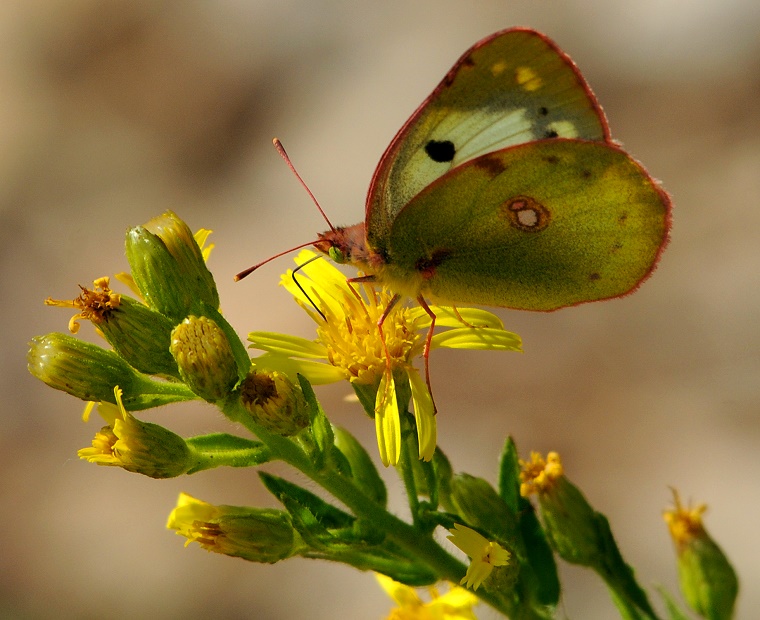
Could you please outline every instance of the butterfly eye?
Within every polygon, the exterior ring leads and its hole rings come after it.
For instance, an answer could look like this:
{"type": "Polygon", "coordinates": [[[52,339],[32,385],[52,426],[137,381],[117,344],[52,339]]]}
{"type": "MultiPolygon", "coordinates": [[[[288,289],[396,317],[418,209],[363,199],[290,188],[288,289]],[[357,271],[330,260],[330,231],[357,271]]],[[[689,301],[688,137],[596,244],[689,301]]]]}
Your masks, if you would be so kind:
{"type": "Polygon", "coordinates": [[[455,146],[452,142],[447,140],[443,141],[430,140],[425,146],[425,151],[432,160],[439,163],[450,162],[454,159],[456,152],[455,146]]]}
{"type": "Polygon", "coordinates": [[[347,262],[345,253],[341,250],[335,246],[330,246],[328,251],[328,255],[335,263],[339,264],[343,264],[347,262]]]}

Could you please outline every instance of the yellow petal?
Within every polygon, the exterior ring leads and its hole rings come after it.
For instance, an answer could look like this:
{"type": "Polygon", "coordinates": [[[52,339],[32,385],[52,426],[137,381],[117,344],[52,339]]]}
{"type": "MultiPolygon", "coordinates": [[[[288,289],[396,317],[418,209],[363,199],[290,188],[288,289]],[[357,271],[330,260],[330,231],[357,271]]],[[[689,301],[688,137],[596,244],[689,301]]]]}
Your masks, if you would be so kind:
{"type": "Polygon", "coordinates": [[[296,359],[273,353],[266,353],[253,359],[253,363],[258,367],[263,369],[282,372],[296,382],[297,374],[301,374],[313,385],[323,385],[342,381],[347,378],[343,370],[329,364],[307,360],[296,359]]]}
{"type": "Polygon", "coordinates": [[[261,331],[249,332],[248,340],[251,344],[249,347],[287,356],[321,359],[327,359],[327,349],[321,344],[304,338],[271,332],[261,331]]]}
{"type": "Polygon", "coordinates": [[[376,397],[375,411],[376,433],[381,460],[385,466],[398,464],[401,446],[401,438],[400,417],[395,390],[395,384],[392,374],[386,373],[381,380],[376,397]]]}
{"type": "Polygon", "coordinates": [[[416,369],[410,369],[408,373],[414,410],[417,426],[419,449],[419,457],[426,461],[431,461],[436,448],[437,432],[436,417],[432,398],[425,382],[416,369]]]}
{"type": "Polygon", "coordinates": [[[433,336],[431,343],[432,348],[442,347],[460,349],[485,350],[499,350],[522,351],[521,338],[516,334],[503,330],[483,328],[484,329],[461,327],[441,332],[433,336]]]}

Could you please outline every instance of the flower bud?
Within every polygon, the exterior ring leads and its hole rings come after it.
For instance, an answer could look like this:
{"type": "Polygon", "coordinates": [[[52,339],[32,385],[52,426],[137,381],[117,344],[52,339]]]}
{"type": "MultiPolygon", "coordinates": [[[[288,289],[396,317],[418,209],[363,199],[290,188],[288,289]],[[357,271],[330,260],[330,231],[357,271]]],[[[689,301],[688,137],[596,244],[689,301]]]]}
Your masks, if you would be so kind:
{"type": "Polygon", "coordinates": [[[277,371],[254,370],[249,373],[240,386],[240,394],[241,402],[256,423],[273,433],[284,436],[293,436],[308,426],[310,421],[308,408],[300,386],[295,384],[284,374],[277,371]]]}
{"type": "Polygon", "coordinates": [[[123,358],[139,371],[147,374],[179,377],[178,366],[170,351],[170,340],[173,324],[168,318],[131,298],[121,295],[121,302],[99,326],[105,338],[123,358]]]}
{"type": "Polygon", "coordinates": [[[702,515],[706,509],[706,505],[699,505],[693,508],[683,506],[677,493],[674,489],[674,509],[665,511],[663,515],[675,545],[678,558],[678,570],[681,590],[687,602],[700,616],[717,620],[727,620],[733,617],[733,611],[738,592],[738,579],[726,556],[705,530],[702,521],[702,515]]]}
{"type": "Polygon", "coordinates": [[[257,562],[272,563],[295,555],[301,545],[299,536],[293,527],[289,513],[273,509],[262,509],[221,505],[215,506],[181,493],[177,505],[168,518],[167,527],[188,538],[188,542],[198,542],[200,546],[210,551],[257,562]]]}
{"type": "Polygon", "coordinates": [[[120,385],[128,397],[134,397],[140,394],[141,381],[134,369],[116,353],[61,333],[51,333],[44,336],[33,337],[27,357],[28,367],[31,374],[52,387],[66,392],[82,400],[115,402],[113,392],[114,386],[120,385]]]}
{"type": "Polygon", "coordinates": [[[517,535],[518,529],[515,515],[503,500],[486,480],[466,474],[461,473],[454,476],[451,482],[451,497],[458,513],[471,524],[492,533],[504,540],[513,540],[517,535]]]}
{"type": "Polygon", "coordinates": [[[136,284],[148,304],[159,312],[175,320],[179,320],[190,314],[202,315],[204,307],[217,309],[219,305],[218,293],[212,276],[205,264],[201,250],[187,225],[172,212],[168,211],[142,226],[131,229],[127,232],[126,252],[136,284]]]}
{"type": "Polygon", "coordinates": [[[209,402],[217,402],[228,396],[238,379],[237,368],[230,344],[224,332],[212,319],[205,317],[189,316],[173,329],[171,333],[170,351],[178,366],[181,378],[194,392],[209,402]]]}
{"type": "Polygon", "coordinates": [[[555,452],[550,452],[545,461],[540,454],[533,452],[530,462],[520,461],[523,468],[521,475],[521,494],[526,497],[533,493],[537,494],[547,536],[552,546],[559,555],[568,562],[588,566],[598,566],[601,553],[596,512],[589,504],[579,489],[565,477],[559,455],[555,452]]]}
{"type": "Polygon", "coordinates": [[[117,406],[107,403],[99,403],[99,412],[111,423],[98,432],[92,442],[92,447],[79,450],[78,454],[80,458],[100,465],[121,467],[128,471],[159,479],[179,476],[187,472],[195,466],[197,461],[192,452],[181,437],[158,425],[141,421],[126,411],[121,401],[121,391],[116,387],[117,406]]]}

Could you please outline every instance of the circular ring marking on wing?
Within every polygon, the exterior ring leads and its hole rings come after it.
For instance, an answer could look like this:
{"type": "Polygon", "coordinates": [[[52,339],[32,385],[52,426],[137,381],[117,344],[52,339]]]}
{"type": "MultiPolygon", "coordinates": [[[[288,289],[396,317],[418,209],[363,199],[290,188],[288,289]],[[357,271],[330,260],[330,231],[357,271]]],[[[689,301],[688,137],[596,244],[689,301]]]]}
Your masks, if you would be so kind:
{"type": "Polygon", "coordinates": [[[502,204],[500,208],[501,213],[509,222],[514,227],[525,232],[538,232],[545,229],[549,224],[551,220],[551,214],[549,209],[530,196],[518,196],[509,199],[502,204]]]}

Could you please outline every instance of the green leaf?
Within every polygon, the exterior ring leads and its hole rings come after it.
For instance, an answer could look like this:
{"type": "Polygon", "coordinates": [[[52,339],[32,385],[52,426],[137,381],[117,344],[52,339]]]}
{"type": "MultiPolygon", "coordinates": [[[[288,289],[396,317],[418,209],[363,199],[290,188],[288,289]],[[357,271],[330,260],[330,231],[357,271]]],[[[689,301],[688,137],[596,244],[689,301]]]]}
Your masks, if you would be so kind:
{"type": "Polygon", "coordinates": [[[597,512],[595,517],[600,549],[599,564],[593,567],[607,583],[613,594],[613,599],[621,614],[628,618],[657,618],[645,592],[636,581],[633,570],[624,560],[612,534],[609,522],[605,516],[597,512]]]}
{"type": "Polygon", "coordinates": [[[335,440],[332,427],[318,401],[311,385],[306,378],[299,374],[297,377],[309,410],[310,420],[310,430],[317,449],[316,452],[311,454],[313,460],[318,469],[322,469],[326,461],[326,457],[332,450],[335,440]]]}
{"type": "Polygon", "coordinates": [[[529,582],[528,571],[532,572],[536,581],[528,585],[534,599],[542,605],[554,606],[558,605],[561,589],[557,568],[553,552],[547,540],[544,532],[531,503],[520,496],[519,500],[520,508],[518,512],[519,529],[524,545],[527,561],[518,578],[529,582]]]}
{"type": "Polygon", "coordinates": [[[362,445],[345,429],[340,427],[335,427],[334,431],[337,448],[346,458],[350,466],[350,475],[360,488],[383,508],[387,507],[387,489],[378,471],[369,455],[362,445]]]}
{"type": "Polygon", "coordinates": [[[517,450],[513,439],[510,435],[505,442],[500,458],[498,485],[499,494],[516,515],[521,508],[520,483],[520,468],[517,450]]]}
{"type": "Polygon", "coordinates": [[[355,520],[353,516],[328,503],[309,491],[282,478],[263,472],[259,472],[259,476],[267,489],[291,511],[294,506],[298,506],[307,509],[323,527],[333,529],[348,528],[352,527],[355,520]]]}
{"type": "Polygon", "coordinates": [[[690,620],[689,616],[684,612],[676,602],[674,598],[665,588],[660,586],[657,590],[663,599],[669,614],[669,620],[690,620]]]}

